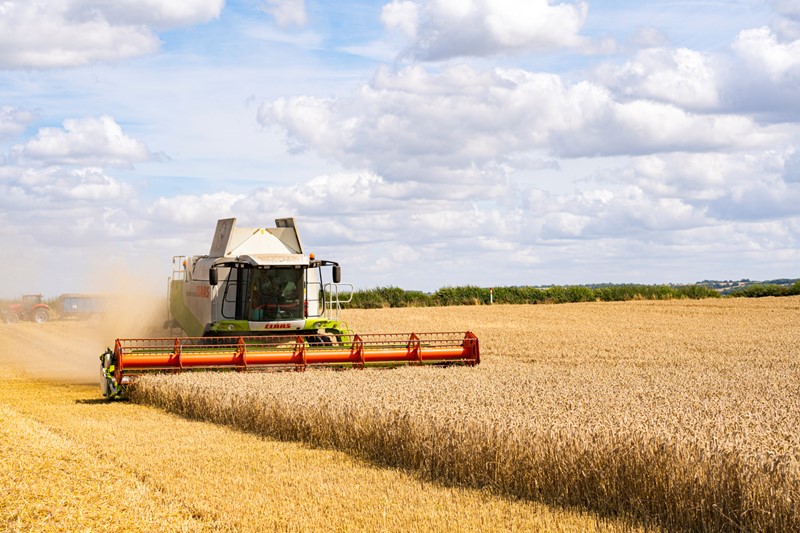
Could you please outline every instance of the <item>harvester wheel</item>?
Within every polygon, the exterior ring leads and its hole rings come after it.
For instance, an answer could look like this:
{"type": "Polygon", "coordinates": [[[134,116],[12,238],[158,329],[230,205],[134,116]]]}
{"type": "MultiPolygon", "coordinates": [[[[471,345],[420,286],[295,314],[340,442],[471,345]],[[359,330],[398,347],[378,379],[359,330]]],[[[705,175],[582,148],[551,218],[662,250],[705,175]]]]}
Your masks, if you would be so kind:
{"type": "Polygon", "coordinates": [[[6,323],[11,324],[15,324],[19,322],[19,316],[15,313],[8,313],[5,317],[5,319],[6,323]]]}
{"type": "Polygon", "coordinates": [[[320,339],[321,340],[323,345],[327,346],[331,346],[335,343],[335,339],[333,335],[322,335],[321,334],[320,339]]]}
{"type": "Polygon", "coordinates": [[[333,337],[329,335],[317,335],[308,337],[308,342],[310,346],[331,346],[333,343],[333,337]]]}
{"type": "Polygon", "coordinates": [[[45,309],[38,309],[33,313],[33,318],[34,322],[41,324],[47,322],[50,317],[50,313],[45,309]]]}

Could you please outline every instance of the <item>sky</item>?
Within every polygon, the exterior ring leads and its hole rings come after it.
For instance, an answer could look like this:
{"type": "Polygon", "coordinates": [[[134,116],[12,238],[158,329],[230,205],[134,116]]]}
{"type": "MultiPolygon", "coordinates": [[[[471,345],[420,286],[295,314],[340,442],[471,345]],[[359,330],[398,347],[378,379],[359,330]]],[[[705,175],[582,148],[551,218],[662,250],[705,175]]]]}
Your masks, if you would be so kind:
{"type": "Polygon", "coordinates": [[[0,0],[0,297],[104,291],[119,283],[138,290],[165,291],[174,255],[208,254],[217,218],[236,217],[240,226],[272,227],[276,218],[295,216],[307,252],[342,264],[343,281],[360,288],[392,286],[427,291],[458,285],[492,286],[609,283],[691,283],[706,279],[772,279],[800,276],[800,0],[668,1],[426,0],[183,0],[0,0]]]}

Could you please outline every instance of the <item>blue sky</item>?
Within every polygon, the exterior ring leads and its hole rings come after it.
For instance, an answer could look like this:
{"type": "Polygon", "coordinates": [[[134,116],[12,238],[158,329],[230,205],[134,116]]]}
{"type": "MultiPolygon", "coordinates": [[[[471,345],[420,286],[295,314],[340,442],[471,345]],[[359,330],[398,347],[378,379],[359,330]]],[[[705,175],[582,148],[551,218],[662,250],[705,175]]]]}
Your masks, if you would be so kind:
{"type": "Polygon", "coordinates": [[[331,3],[296,0],[185,1],[11,0],[0,5],[0,237],[5,255],[0,297],[106,290],[119,281],[157,291],[164,287],[173,255],[207,253],[216,218],[236,216],[242,226],[271,226],[274,218],[296,216],[305,244],[319,256],[341,262],[345,280],[361,288],[390,285],[426,290],[452,285],[574,284],[607,282],[678,283],[708,279],[800,277],[800,8],[799,0],[754,1],[560,2],[541,0],[405,0],[331,3]]]}

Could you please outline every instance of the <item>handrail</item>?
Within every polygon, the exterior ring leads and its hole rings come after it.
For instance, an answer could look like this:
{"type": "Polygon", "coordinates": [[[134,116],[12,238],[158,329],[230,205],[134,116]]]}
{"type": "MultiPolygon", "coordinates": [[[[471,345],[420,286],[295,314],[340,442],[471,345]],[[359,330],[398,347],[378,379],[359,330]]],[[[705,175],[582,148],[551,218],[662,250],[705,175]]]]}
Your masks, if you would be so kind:
{"type": "Polygon", "coordinates": [[[325,296],[325,308],[326,318],[329,320],[338,320],[341,309],[341,304],[345,304],[351,302],[354,294],[354,289],[352,284],[330,283],[326,283],[323,288],[325,296]],[[342,287],[346,288],[348,296],[348,299],[341,299],[340,295],[341,293],[340,288],[342,287]]]}

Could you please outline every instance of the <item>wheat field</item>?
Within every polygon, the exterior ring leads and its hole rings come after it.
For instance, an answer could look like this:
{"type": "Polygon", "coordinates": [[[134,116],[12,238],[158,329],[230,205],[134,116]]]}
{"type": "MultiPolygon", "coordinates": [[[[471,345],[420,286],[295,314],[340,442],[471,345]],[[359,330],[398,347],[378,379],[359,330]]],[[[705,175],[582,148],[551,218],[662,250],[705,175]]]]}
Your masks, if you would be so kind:
{"type": "MultiPolygon", "coordinates": [[[[400,469],[379,467],[345,453],[294,442],[283,442],[217,424],[191,420],[150,407],[122,401],[103,401],[97,382],[99,353],[105,348],[107,325],[64,321],[45,324],[0,324],[0,531],[16,532],[105,531],[482,531],[629,531],[626,522],[574,509],[564,509],[535,502],[511,499],[486,491],[425,481],[400,469]]],[[[126,331],[120,323],[116,331],[126,331]]]]}
{"type": "Polygon", "coordinates": [[[132,392],[133,399],[193,418],[236,427],[260,435],[340,450],[382,466],[400,467],[427,480],[593,513],[632,525],[687,530],[736,531],[800,531],[800,436],[800,298],[689,300],[523,306],[499,306],[349,311],[345,317],[357,332],[471,329],[481,338],[482,364],[474,368],[409,367],[389,370],[318,371],[256,374],[214,373],[150,376],[139,381],[132,392]]]}

